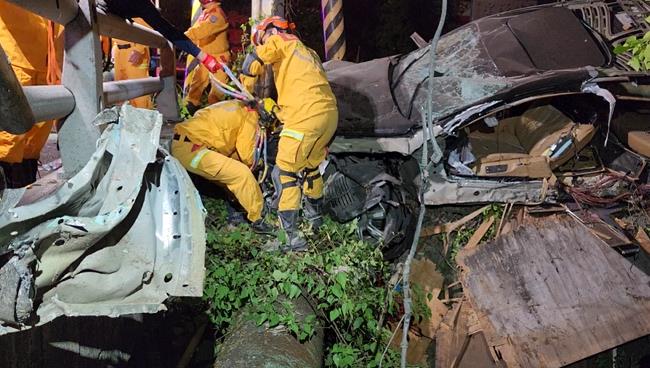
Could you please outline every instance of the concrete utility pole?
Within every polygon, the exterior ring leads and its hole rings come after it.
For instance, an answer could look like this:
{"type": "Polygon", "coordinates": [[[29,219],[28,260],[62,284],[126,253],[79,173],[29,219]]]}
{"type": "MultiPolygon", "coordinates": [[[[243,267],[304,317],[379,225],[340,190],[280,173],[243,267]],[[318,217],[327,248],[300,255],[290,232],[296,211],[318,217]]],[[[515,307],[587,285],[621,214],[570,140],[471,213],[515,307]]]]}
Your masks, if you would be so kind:
{"type": "Polygon", "coordinates": [[[274,15],[284,16],[284,0],[252,0],[251,7],[251,15],[252,19],[257,20],[261,18],[269,16],[274,15]]]}
{"type": "Polygon", "coordinates": [[[325,44],[325,52],[326,60],[341,60],[344,58],[346,51],[346,44],[344,28],[343,0],[321,0],[323,24],[323,29],[325,44]]]}

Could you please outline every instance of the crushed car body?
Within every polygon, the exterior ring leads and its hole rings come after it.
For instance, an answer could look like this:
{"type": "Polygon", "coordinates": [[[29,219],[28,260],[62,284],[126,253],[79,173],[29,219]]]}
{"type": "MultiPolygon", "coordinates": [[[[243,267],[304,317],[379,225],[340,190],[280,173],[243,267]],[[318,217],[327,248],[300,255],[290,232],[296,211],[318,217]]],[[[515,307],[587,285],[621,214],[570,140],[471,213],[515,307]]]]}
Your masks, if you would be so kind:
{"type": "MultiPolygon", "coordinates": [[[[611,171],[621,172],[621,180],[645,178],[643,168],[650,155],[642,122],[650,103],[650,78],[646,73],[635,72],[627,65],[628,55],[614,55],[612,48],[632,35],[642,35],[647,28],[644,20],[650,13],[648,4],[612,1],[569,1],[517,10],[480,19],[442,36],[437,48],[433,103],[433,135],[444,154],[442,159],[430,168],[423,199],[426,204],[435,206],[486,203],[505,203],[536,204],[561,202],[571,190],[584,191],[580,186],[584,177],[611,177],[611,171]]],[[[422,124],[429,80],[429,45],[407,54],[357,64],[344,62],[326,63],[329,80],[338,99],[341,118],[336,138],[331,147],[332,161],[376,160],[386,167],[386,159],[398,162],[397,167],[412,166],[405,177],[388,171],[406,186],[421,184],[416,161],[423,143],[422,124]]],[[[401,221],[404,225],[397,231],[408,234],[410,221],[401,221]]],[[[383,236],[408,242],[409,237],[383,236]]],[[[335,217],[338,209],[329,211],[335,217]]]]}
{"type": "Polygon", "coordinates": [[[158,112],[138,109],[125,105],[121,109],[115,108],[101,112],[95,123],[105,128],[97,144],[97,150],[89,162],[78,174],[66,181],[50,194],[25,205],[16,200],[0,216],[0,256],[3,260],[0,270],[0,334],[46,323],[60,316],[116,316],[137,313],[152,313],[165,309],[163,302],[170,296],[201,296],[203,291],[205,241],[204,210],[199,196],[188,175],[179,163],[159,147],[162,118],[158,112]]]}

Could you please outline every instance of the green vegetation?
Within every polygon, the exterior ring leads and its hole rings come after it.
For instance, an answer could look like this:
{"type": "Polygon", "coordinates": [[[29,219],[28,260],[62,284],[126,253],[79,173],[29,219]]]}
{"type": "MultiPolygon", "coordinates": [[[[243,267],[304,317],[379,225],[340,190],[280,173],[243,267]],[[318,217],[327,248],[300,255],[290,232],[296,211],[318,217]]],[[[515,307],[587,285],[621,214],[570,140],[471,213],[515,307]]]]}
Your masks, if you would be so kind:
{"type": "MultiPolygon", "coordinates": [[[[222,201],[208,199],[204,201],[209,214],[207,239],[208,245],[207,274],[204,298],[209,304],[208,314],[218,331],[225,331],[238,313],[244,313],[260,326],[271,327],[282,325],[301,341],[309,340],[318,325],[324,327],[326,335],[326,367],[376,367],[383,356],[382,367],[399,366],[399,354],[389,349],[383,354],[391,336],[388,321],[396,322],[400,306],[396,301],[399,297],[389,282],[391,274],[387,263],[383,261],[381,252],[372,245],[357,239],[355,223],[341,225],[327,219],[318,236],[309,235],[310,251],[303,254],[286,254],[264,250],[267,239],[261,238],[244,225],[233,229],[226,225],[226,210],[222,201]],[[304,296],[315,309],[314,314],[299,322],[295,318],[291,300],[304,296]]],[[[416,319],[429,312],[423,301],[416,301],[416,319]]],[[[424,293],[420,291],[417,295],[422,298],[424,293]]]]}
{"type": "MultiPolygon", "coordinates": [[[[614,48],[614,53],[618,55],[628,52],[631,52],[631,58],[628,62],[628,65],[632,67],[635,71],[639,71],[643,70],[646,71],[650,70],[650,32],[647,32],[641,39],[636,36],[632,36],[626,39],[625,43],[614,48]]],[[[646,18],[646,22],[650,23],[650,17],[646,18]]]]}

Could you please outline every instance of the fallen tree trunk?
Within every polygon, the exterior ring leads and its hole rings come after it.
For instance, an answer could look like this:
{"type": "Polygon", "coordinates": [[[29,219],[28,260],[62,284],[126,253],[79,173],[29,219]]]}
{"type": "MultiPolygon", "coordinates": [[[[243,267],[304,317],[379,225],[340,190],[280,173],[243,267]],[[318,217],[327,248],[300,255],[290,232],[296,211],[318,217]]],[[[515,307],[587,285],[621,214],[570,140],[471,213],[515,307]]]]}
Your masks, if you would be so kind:
{"type": "MultiPolygon", "coordinates": [[[[220,351],[214,365],[215,368],[275,367],[290,368],[322,368],[323,356],[323,330],[320,326],[316,326],[314,336],[308,341],[301,343],[282,326],[269,329],[264,326],[257,326],[255,322],[247,319],[240,314],[233,326],[231,332],[222,343],[220,351]]],[[[300,325],[308,315],[315,313],[305,298],[301,297],[293,301],[296,319],[300,325]]]]}

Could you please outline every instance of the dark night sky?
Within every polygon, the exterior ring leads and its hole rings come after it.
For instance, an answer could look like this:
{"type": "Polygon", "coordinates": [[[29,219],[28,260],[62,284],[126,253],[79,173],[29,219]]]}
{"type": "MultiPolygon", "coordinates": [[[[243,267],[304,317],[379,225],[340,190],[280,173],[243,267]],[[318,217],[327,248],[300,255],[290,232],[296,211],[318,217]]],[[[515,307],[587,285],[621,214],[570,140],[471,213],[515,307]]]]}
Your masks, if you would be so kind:
{"type": "MultiPolygon", "coordinates": [[[[418,32],[426,41],[433,36],[440,14],[440,0],[343,0],[347,46],[346,59],[352,61],[363,61],[410,51],[416,48],[409,36],[414,32],[418,32]]],[[[323,56],[323,40],[321,20],[321,0],[285,0],[288,7],[287,17],[296,23],[298,33],[305,43],[323,56]]],[[[458,15],[460,7],[479,4],[496,11],[503,11],[515,7],[530,5],[537,2],[547,2],[551,0],[451,0],[445,30],[453,29],[466,19],[461,19],[458,15]]],[[[189,11],[191,0],[161,0],[162,13],[180,28],[186,29],[189,24],[189,11]]],[[[233,10],[245,16],[250,15],[251,0],[222,0],[222,6],[226,11],[233,10]]]]}

